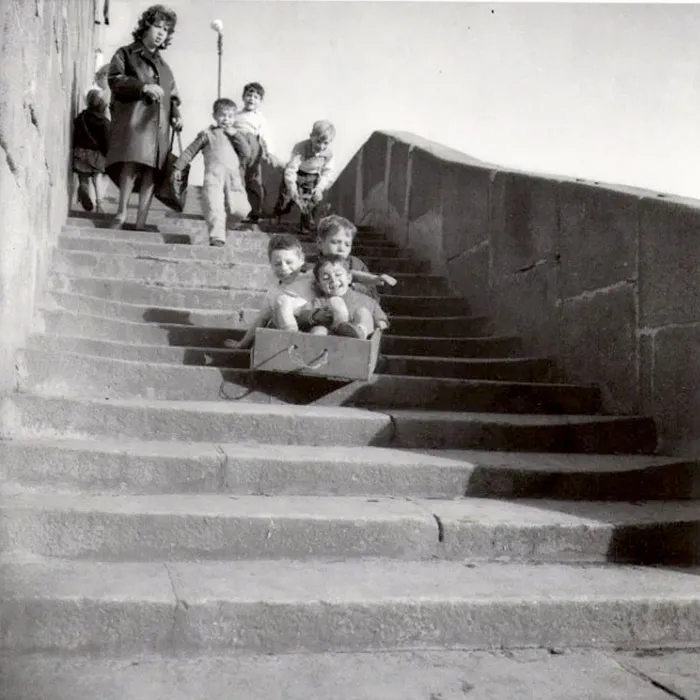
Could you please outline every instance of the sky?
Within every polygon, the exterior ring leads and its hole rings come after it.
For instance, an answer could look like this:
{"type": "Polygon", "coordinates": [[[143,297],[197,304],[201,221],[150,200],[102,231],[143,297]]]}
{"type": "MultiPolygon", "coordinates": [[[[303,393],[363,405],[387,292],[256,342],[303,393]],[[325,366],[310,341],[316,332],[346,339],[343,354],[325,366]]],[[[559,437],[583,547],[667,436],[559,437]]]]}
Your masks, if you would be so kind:
{"type": "MultiPolygon", "coordinates": [[[[172,0],[167,4],[179,14],[172,45],[163,55],[173,69],[183,100],[184,139],[187,143],[211,122],[211,104],[216,97],[217,77],[216,35],[209,23],[218,18],[224,22],[222,94],[239,102],[243,84],[255,80],[267,88],[263,109],[273,131],[275,154],[285,161],[294,143],[306,137],[314,120],[331,119],[338,131],[334,149],[340,170],[375,129],[409,131],[499,166],[635,186],[700,199],[700,115],[700,4],[683,4],[499,3],[313,0],[172,0]]],[[[141,0],[111,0],[110,26],[104,29],[101,42],[107,61],[118,46],[129,43],[139,15],[151,2],[141,0]]],[[[194,184],[202,180],[200,158],[191,175],[194,184]]]]}

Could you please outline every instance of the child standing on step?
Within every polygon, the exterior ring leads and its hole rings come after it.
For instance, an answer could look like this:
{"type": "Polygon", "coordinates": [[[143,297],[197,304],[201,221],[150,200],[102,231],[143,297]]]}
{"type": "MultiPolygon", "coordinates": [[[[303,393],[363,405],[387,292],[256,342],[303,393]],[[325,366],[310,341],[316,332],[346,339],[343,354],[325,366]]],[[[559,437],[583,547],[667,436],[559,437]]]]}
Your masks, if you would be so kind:
{"type": "Polygon", "coordinates": [[[201,150],[204,160],[203,201],[204,213],[207,224],[210,246],[224,246],[226,241],[226,224],[227,212],[235,211],[231,199],[234,193],[243,191],[241,164],[232,142],[237,105],[229,98],[219,98],[213,104],[213,118],[216,124],[200,132],[195,139],[182,153],[174,164],[173,176],[176,181],[181,178],[181,172],[201,150]]]}
{"type": "Polygon", "coordinates": [[[334,157],[330,146],[336,135],[335,126],[328,120],[318,120],[313,125],[309,138],[299,142],[294,146],[289,160],[285,168],[278,199],[275,208],[275,216],[280,217],[289,212],[295,203],[301,212],[299,233],[308,233],[314,228],[318,207],[325,192],[331,184],[333,176],[334,157]]]}
{"type": "Polygon", "coordinates": [[[77,198],[83,208],[87,211],[103,212],[102,203],[102,182],[106,164],[105,157],[108,151],[110,122],[107,116],[107,102],[99,89],[91,89],[86,96],[86,108],[75,118],[73,128],[72,170],[77,175],[78,181],[77,198]]]}
{"type": "MultiPolygon", "coordinates": [[[[389,325],[387,315],[381,308],[378,302],[367,295],[352,289],[352,276],[349,266],[348,258],[340,255],[329,255],[319,259],[314,268],[314,276],[319,295],[298,310],[296,317],[300,324],[310,325],[310,332],[319,335],[331,334],[360,339],[368,339],[376,329],[385,330],[389,325]]],[[[295,291],[296,282],[284,291],[282,297],[295,291]]],[[[299,328],[288,327],[289,331],[299,328]]]]}
{"type": "Polygon", "coordinates": [[[303,271],[305,259],[301,242],[292,234],[275,234],[270,239],[268,245],[268,257],[272,271],[277,281],[267,292],[262,308],[240,341],[225,341],[226,347],[241,349],[250,347],[254,340],[256,329],[271,326],[284,329],[290,322],[295,325],[294,317],[297,312],[317,296],[317,292],[313,275],[303,271]],[[281,296],[288,291],[284,300],[280,301],[281,296]]]}
{"type": "Polygon", "coordinates": [[[336,255],[346,260],[352,277],[352,287],[355,291],[363,293],[376,300],[380,297],[375,287],[385,285],[394,286],[397,282],[395,278],[385,273],[377,274],[370,273],[364,262],[359,258],[351,254],[354,239],[357,233],[357,229],[353,223],[347,219],[338,215],[330,215],[320,220],[317,231],[317,243],[319,250],[319,260],[328,256],[336,255]]]}
{"type": "Polygon", "coordinates": [[[244,86],[242,98],[244,108],[236,113],[234,124],[235,134],[233,138],[234,147],[243,166],[245,181],[245,187],[251,211],[243,222],[256,224],[261,217],[265,193],[262,178],[262,161],[265,160],[274,166],[277,160],[273,157],[269,126],[259,108],[266,92],[259,82],[251,82],[244,86]]]}

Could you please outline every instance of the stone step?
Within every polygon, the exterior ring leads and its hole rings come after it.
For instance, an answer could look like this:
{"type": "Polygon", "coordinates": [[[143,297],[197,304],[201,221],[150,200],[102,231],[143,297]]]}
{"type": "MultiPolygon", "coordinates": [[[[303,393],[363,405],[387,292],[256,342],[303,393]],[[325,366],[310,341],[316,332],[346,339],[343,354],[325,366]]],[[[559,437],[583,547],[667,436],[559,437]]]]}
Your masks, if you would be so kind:
{"type": "Polygon", "coordinates": [[[673,696],[661,688],[676,688],[677,697],[691,698],[698,683],[698,652],[669,650],[626,663],[622,654],[589,649],[552,652],[546,649],[476,651],[446,650],[385,652],[380,654],[352,653],[308,653],[272,655],[224,653],[136,654],[95,657],[85,654],[7,654],[0,656],[0,672],[11,700],[145,700],[232,700],[307,700],[314,698],[341,700],[461,700],[472,695],[475,700],[620,700],[621,696],[635,700],[668,700],[673,696]],[[653,663],[653,677],[635,671],[636,666],[643,670],[653,663]]]}
{"type": "MultiPolygon", "coordinates": [[[[60,308],[75,313],[84,313],[135,322],[182,324],[210,327],[245,328],[257,314],[258,309],[254,307],[229,310],[190,309],[171,307],[161,307],[133,304],[69,292],[49,292],[41,303],[41,308],[48,309],[60,308]]],[[[386,335],[450,337],[477,337],[487,335],[491,327],[490,318],[483,316],[418,317],[392,315],[391,326],[386,335]]]]}
{"type": "Polygon", "coordinates": [[[346,405],[376,408],[413,408],[513,413],[595,414],[601,411],[600,390],[592,386],[476,381],[427,377],[376,375],[367,382],[341,383],[324,379],[208,367],[130,361],[50,350],[24,350],[18,354],[18,390],[48,396],[89,396],[206,401],[243,399],[247,401],[292,403],[303,405],[321,401],[326,405],[346,405]]]}
{"type": "MultiPolygon", "coordinates": [[[[63,227],[64,231],[88,232],[91,236],[107,235],[122,238],[127,237],[135,240],[163,242],[162,236],[179,237],[178,241],[172,238],[169,242],[175,243],[184,242],[207,245],[207,231],[205,222],[201,219],[180,217],[175,218],[153,217],[149,222],[150,228],[144,232],[130,229],[113,231],[109,227],[111,218],[93,219],[78,217],[69,217],[63,227]]],[[[227,240],[236,239],[241,237],[266,238],[277,232],[286,232],[295,234],[302,243],[315,243],[316,237],[312,235],[299,235],[293,230],[287,232],[284,226],[280,227],[266,225],[262,228],[238,228],[230,224],[227,230],[227,240]]],[[[380,233],[369,231],[360,231],[356,237],[354,243],[361,246],[379,247],[392,250],[398,250],[396,244],[388,240],[380,233]]]]}
{"type": "Polygon", "coordinates": [[[377,365],[377,372],[391,375],[493,380],[494,381],[543,382],[554,380],[555,370],[553,361],[548,358],[532,358],[528,357],[512,358],[469,358],[421,357],[401,355],[381,356],[377,365]]]}
{"type": "Polygon", "coordinates": [[[39,490],[59,489],[144,494],[183,493],[225,493],[246,495],[369,496],[452,498],[461,496],[569,500],[614,501],[623,498],[630,501],[700,499],[700,471],[696,460],[644,455],[620,455],[496,452],[472,450],[412,450],[377,447],[322,447],[272,444],[256,446],[232,444],[124,441],[108,438],[96,440],[34,438],[0,441],[0,474],[4,481],[39,490]]]}
{"type": "Polygon", "coordinates": [[[46,437],[82,438],[90,436],[145,440],[173,440],[207,442],[237,442],[251,444],[364,445],[417,448],[510,450],[535,452],[616,453],[640,454],[653,452],[656,447],[656,430],[652,419],[623,416],[569,416],[424,411],[393,409],[380,412],[348,407],[268,405],[237,401],[161,401],[146,399],[97,399],[17,394],[3,400],[1,417],[5,435],[11,438],[46,437]]]}
{"type": "MultiPolygon", "coordinates": [[[[224,248],[215,248],[210,246],[155,243],[132,241],[126,238],[112,239],[104,237],[70,236],[64,234],[59,239],[58,244],[59,248],[66,251],[104,253],[133,256],[138,258],[203,260],[216,263],[225,262],[246,262],[267,264],[267,239],[255,239],[248,237],[237,239],[232,237],[224,248]]],[[[384,249],[362,247],[361,252],[356,252],[371,270],[403,272],[428,272],[429,263],[402,256],[374,255],[379,252],[384,253],[384,249]]],[[[304,247],[306,255],[312,260],[316,245],[306,243],[304,247]]]]}
{"type": "MultiPolygon", "coordinates": [[[[56,249],[53,256],[52,275],[65,274],[80,277],[147,280],[154,285],[237,289],[268,289],[275,281],[267,263],[252,263],[182,259],[178,258],[165,259],[141,258],[125,255],[56,249]]],[[[429,296],[446,294],[448,285],[444,278],[423,273],[391,272],[398,284],[391,290],[394,295],[422,295],[429,296]]]]}
{"type": "MultiPolygon", "coordinates": [[[[243,319],[237,323],[237,332],[227,328],[186,325],[183,318],[178,324],[124,321],[90,314],[78,314],[60,309],[40,310],[34,324],[38,331],[59,335],[63,334],[87,338],[108,340],[117,339],[121,342],[140,344],[150,344],[183,345],[208,348],[222,348],[225,340],[242,336],[242,329],[250,319],[250,313],[243,314],[243,319]]],[[[382,355],[429,355],[444,357],[478,357],[507,358],[518,354],[520,341],[517,337],[484,337],[453,339],[387,335],[382,338],[381,349],[382,355]]]]}
{"type": "Polygon", "coordinates": [[[449,448],[577,453],[634,454],[652,453],[657,449],[656,427],[653,419],[636,416],[544,415],[468,413],[457,413],[392,409],[390,413],[395,427],[390,445],[397,447],[451,449],[449,448]]]}
{"type": "MultiPolygon", "coordinates": [[[[52,334],[34,334],[29,338],[28,349],[47,352],[54,351],[133,361],[199,366],[203,365],[231,369],[248,369],[250,365],[250,351],[206,347],[136,344],[111,340],[52,334]]],[[[377,374],[409,376],[441,377],[531,383],[540,383],[550,381],[552,376],[551,363],[548,359],[531,358],[484,360],[478,359],[419,358],[421,373],[411,371],[410,357],[379,357],[377,374]]],[[[233,331],[230,337],[240,337],[242,331],[233,331]]]]}
{"type": "Polygon", "coordinates": [[[219,650],[267,653],[455,648],[474,649],[533,647],[560,648],[595,645],[599,647],[657,646],[700,643],[700,596],[696,571],[622,566],[465,564],[461,562],[374,560],[334,562],[273,561],[108,563],[5,559],[0,569],[3,584],[1,650],[18,652],[45,651],[114,653],[219,650]]]}
{"type": "Polygon", "coordinates": [[[111,561],[132,561],[296,559],[377,557],[412,560],[457,559],[470,562],[493,561],[509,562],[588,563],[622,562],[681,566],[699,563],[692,535],[700,525],[700,501],[659,501],[642,504],[550,501],[546,500],[509,502],[492,499],[465,498],[454,500],[401,499],[378,497],[239,496],[208,494],[141,495],[7,492],[2,493],[3,528],[0,540],[3,550],[54,558],[111,561]]]}
{"type": "MultiPolygon", "coordinates": [[[[110,279],[65,275],[49,274],[47,286],[49,290],[75,293],[140,305],[150,305],[158,307],[174,307],[214,309],[260,308],[264,295],[264,290],[228,290],[208,288],[168,287],[135,280],[110,279]]],[[[466,301],[458,297],[401,296],[390,294],[382,294],[382,306],[388,313],[403,316],[421,316],[468,315],[470,311],[466,301]]]]}

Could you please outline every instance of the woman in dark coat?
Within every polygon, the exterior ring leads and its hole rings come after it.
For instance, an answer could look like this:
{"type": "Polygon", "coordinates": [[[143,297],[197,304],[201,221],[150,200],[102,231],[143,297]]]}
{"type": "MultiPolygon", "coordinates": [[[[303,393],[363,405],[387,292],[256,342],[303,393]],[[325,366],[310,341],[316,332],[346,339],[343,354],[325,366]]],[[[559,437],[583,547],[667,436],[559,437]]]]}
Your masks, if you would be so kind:
{"type": "Polygon", "coordinates": [[[127,216],[127,205],[132,191],[139,190],[139,202],[136,229],[144,229],[154,192],[154,183],[167,158],[170,144],[170,127],[179,131],[182,127],[179,108],[180,100],[172,72],[160,54],[170,43],[177,20],[176,13],[162,5],[153,5],[142,14],[137,27],[132,34],[134,42],[117,50],[109,65],[108,80],[112,96],[110,141],[105,170],[120,189],[118,210],[111,228],[122,228],[127,216]]]}

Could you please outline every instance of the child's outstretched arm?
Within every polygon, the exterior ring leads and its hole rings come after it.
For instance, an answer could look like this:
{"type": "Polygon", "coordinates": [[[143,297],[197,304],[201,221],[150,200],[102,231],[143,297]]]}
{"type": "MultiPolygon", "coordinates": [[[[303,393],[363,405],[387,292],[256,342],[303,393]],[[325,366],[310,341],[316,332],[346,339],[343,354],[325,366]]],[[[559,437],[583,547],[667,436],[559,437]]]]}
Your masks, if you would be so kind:
{"type": "Polygon", "coordinates": [[[287,190],[292,200],[298,205],[300,204],[298,186],[297,181],[299,168],[303,158],[302,152],[298,144],[293,147],[289,160],[284,169],[284,179],[287,190]]]}
{"type": "Polygon", "coordinates": [[[178,172],[185,168],[194,158],[207,144],[208,138],[206,130],[202,130],[194,140],[181,154],[177,159],[173,166],[174,170],[178,172]]]}
{"type": "Polygon", "coordinates": [[[393,277],[385,273],[377,274],[371,273],[367,271],[355,270],[351,270],[352,278],[354,282],[379,286],[382,286],[386,284],[390,286],[394,286],[397,284],[397,280],[393,277]]]}
{"type": "Polygon", "coordinates": [[[334,167],[335,163],[333,154],[324,163],[319,174],[319,179],[313,191],[312,197],[315,202],[320,202],[322,199],[325,192],[330,186],[332,183],[334,175],[334,167]]]}

